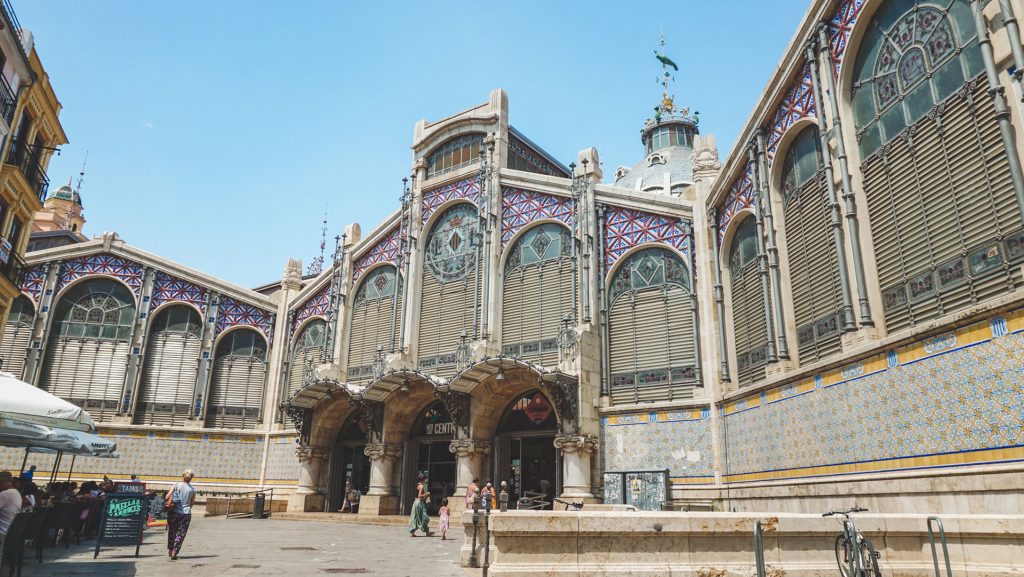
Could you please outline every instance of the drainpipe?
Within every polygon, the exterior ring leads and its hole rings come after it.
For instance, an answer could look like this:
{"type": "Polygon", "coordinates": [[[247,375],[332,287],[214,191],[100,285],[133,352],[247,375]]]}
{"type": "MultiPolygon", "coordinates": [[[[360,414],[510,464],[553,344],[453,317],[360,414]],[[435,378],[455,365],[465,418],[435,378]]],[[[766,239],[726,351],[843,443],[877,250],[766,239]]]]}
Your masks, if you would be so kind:
{"type": "Polygon", "coordinates": [[[773,302],[778,340],[778,353],[780,358],[786,359],[790,357],[787,344],[784,315],[782,307],[781,276],[777,243],[772,210],[771,191],[765,154],[765,145],[763,131],[758,129],[754,145],[757,159],[753,164],[753,170],[760,182],[767,239],[767,250],[769,270],[771,277],[773,302]]]}
{"type": "Polygon", "coordinates": [[[818,157],[819,165],[823,167],[829,202],[832,234],[837,256],[842,302],[842,318],[843,330],[847,332],[856,330],[848,273],[848,269],[842,227],[842,219],[835,184],[831,156],[829,145],[829,137],[823,110],[816,55],[813,44],[809,41],[806,47],[806,56],[811,76],[812,91],[815,104],[815,114],[820,142],[818,157]]]}
{"type": "Polygon", "coordinates": [[[717,327],[719,347],[721,377],[723,381],[730,381],[729,372],[728,353],[726,339],[726,332],[724,298],[724,290],[721,271],[720,244],[718,230],[718,209],[712,208],[708,216],[708,226],[712,239],[714,286],[714,296],[718,318],[717,327]]]}
{"type": "Polygon", "coordinates": [[[972,3],[975,18],[975,22],[989,87],[989,92],[993,101],[1001,137],[1006,151],[1016,198],[1019,210],[1024,214],[1024,175],[1022,171],[1021,163],[1014,137],[1003,87],[1000,86],[990,37],[982,10],[984,1],[977,0],[972,3]]]}
{"type": "Polygon", "coordinates": [[[755,169],[753,144],[748,146],[748,166],[753,190],[752,191],[755,212],[756,242],[759,278],[762,290],[762,297],[765,321],[765,336],[767,343],[767,363],[773,363],[779,360],[776,347],[774,323],[772,315],[772,301],[765,241],[764,202],[760,194],[758,180],[755,169]]]}
{"type": "Polygon", "coordinates": [[[848,157],[845,148],[835,76],[832,72],[836,68],[832,58],[826,24],[821,24],[818,29],[819,37],[818,47],[821,52],[821,62],[825,64],[829,72],[824,75],[826,80],[835,141],[836,154],[839,164],[842,192],[845,203],[845,211],[847,222],[846,231],[850,238],[851,252],[853,260],[858,297],[860,322],[861,326],[874,326],[868,297],[867,286],[857,215],[857,208],[850,174],[848,157]]]}

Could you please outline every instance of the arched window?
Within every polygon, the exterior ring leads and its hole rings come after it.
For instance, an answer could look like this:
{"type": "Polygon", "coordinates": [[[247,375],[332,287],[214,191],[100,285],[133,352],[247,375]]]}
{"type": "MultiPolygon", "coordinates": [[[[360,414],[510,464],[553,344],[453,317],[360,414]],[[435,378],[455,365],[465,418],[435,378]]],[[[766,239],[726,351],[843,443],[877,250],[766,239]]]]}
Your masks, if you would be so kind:
{"type": "MultiPolygon", "coordinates": [[[[40,382],[41,388],[89,410],[94,418],[106,419],[118,413],[121,406],[132,331],[136,310],[132,294],[123,284],[110,279],[103,278],[84,281],[70,288],[57,304],[45,355],[40,382]]],[[[125,412],[130,399],[125,399],[125,412]]]]}
{"type": "Polygon", "coordinates": [[[308,364],[318,365],[321,361],[326,341],[327,331],[326,322],[320,319],[315,319],[306,324],[296,339],[289,363],[287,389],[284,396],[285,401],[304,386],[305,373],[308,364]]]}
{"type": "Polygon", "coordinates": [[[573,312],[576,303],[573,293],[573,269],[571,259],[572,237],[568,229],[560,224],[545,223],[526,230],[509,249],[504,269],[504,289],[502,303],[502,349],[504,355],[522,357],[551,367],[558,362],[557,337],[562,317],[573,312]]]}
{"type": "Polygon", "coordinates": [[[4,330],[3,339],[0,343],[0,358],[2,362],[1,370],[8,372],[20,378],[24,378],[23,371],[28,350],[31,345],[31,339],[35,314],[33,303],[26,295],[19,295],[12,304],[4,330]]]}
{"type": "Polygon", "coordinates": [[[471,337],[476,327],[480,251],[479,240],[479,220],[476,207],[467,203],[461,203],[447,209],[434,224],[426,240],[421,298],[418,350],[418,363],[420,368],[442,376],[451,376],[455,371],[455,353],[463,330],[471,337]]]}
{"type": "Polygon", "coordinates": [[[484,135],[480,133],[473,133],[460,136],[450,139],[429,155],[427,162],[427,177],[429,178],[451,172],[478,162],[484,135]]]}
{"type": "Polygon", "coordinates": [[[854,116],[862,154],[865,158],[926,114],[935,104],[944,100],[960,88],[965,81],[979,74],[983,67],[970,5],[964,0],[940,0],[934,4],[920,3],[916,0],[892,0],[881,7],[869,23],[869,29],[859,50],[854,72],[853,98],[854,116]]]}
{"type": "Polygon", "coordinates": [[[883,4],[869,21],[853,68],[854,82],[850,95],[862,158],[861,170],[887,330],[891,333],[971,306],[1022,284],[1020,267],[1011,265],[1024,254],[1009,252],[1010,244],[1021,239],[1021,220],[991,96],[982,73],[983,66],[970,4],[967,0],[944,0],[934,3],[892,0],[883,4]]]}
{"type": "Polygon", "coordinates": [[[347,376],[350,383],[370,380],[373,376],[373,364],[378,348],[385,353],[391,352],[402,345],[398,341],[401,330],[403,295],[400,275],[395,267],[388,265],[371,270],[360,282],[352,307],[350,328],[348,366],[347,376]]]}
{"type": "Polygon", "coordinates": [[[222,337],[216,348],[208,402],[206,423],[207,427],[221,428],[254,429],[260,419],[266,375],[266,344],[262,336],[254,330],[245,328],[231,331],[222,337]]]}
{"type": "Polygon", "coordinates": [[[172,305],[163,309],[152,319],[144,355],[142,376],[134,416],[134,424],[183,425],[193,411],[192,402],[196,384],[201,348],[202,320],[198,312],[187,305],[172,305]]]}
{"type": "Polygon", "coordinates": [[[820,142],[817,126],[808,126],[799,133],[787,150],[782,169],[782,184],[787,263],[789,267],[790,300],[796,322],[799,359],[801,366],[826,356],[840,351],[840,318],[842,299],[836,244],[831,233],[831,221],[827,183],[819,172],[821,155],[820,142]]]}
{"type": "Polygon", "coordinates": [[[737,359],[736,376],[739,386],[746,386],[764,379],[768,357],[765,306],[761,279],[758,268],[758,254],[757,231],[754,216],[747,216],[739,224],[730,246],[728,263],[730,275],[730,285],[732,328],[732,335],[737,359]]]}
{"type": "Polygon", "coordinates": [[[609,330],[611,389],[612,402],[618,404],[664,401],[692,398],[696,380],[696,344],[694,338],[694,317],[692,280],[688,268],[676,253],[666,249],[648,248],[632,254],[616,270],[609,287],[609,330]]]}

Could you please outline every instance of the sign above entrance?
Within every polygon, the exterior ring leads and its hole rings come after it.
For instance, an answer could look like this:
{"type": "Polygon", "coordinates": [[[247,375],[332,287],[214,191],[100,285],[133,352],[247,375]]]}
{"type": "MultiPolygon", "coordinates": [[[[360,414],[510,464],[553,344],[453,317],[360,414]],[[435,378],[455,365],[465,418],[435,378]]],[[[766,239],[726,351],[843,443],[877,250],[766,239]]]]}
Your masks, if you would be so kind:
{"type": "Polygon", "coordinates": [[[532,396],[525,407],[524,411],[528,418],[538,425],[546,420],[551,414],[553,409],[548,401],[539,391],[532,396]]]}
{"type": "Polygon", "coordinates": [[[439,402],[435,402],[428,407],[422,414],[418,420],[412,434],[413,437],[422,436],[430,437],[437,436],[445,436],[451,438],[455,435],[456,427],[443,403],[439,402]]]}

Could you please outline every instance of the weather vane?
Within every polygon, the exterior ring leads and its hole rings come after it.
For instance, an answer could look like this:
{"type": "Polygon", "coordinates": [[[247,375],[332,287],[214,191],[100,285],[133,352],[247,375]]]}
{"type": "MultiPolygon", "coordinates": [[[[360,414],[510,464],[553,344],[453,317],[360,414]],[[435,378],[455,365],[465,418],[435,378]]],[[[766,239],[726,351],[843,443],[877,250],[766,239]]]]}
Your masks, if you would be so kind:
{"type": "MultiPolygon", "coordinates": [[[[674,96],[669,94],[669,86],[675,79],[673,72],[678,72],[678,65],[670,58],[665,53],[665,36],[663,32],[659,38],[659,47],[654,50],[656,58],[661,64],[663,71],[661,76],[657,79],[658,83],[662,86],[663,90],[661,103],[655,107],[655,122],[660,122],[662,115],[671,115],[677,112],[684,117],[689,115],[689,108],[683,108],[677,111],[674,105],[674,96]]],[[[695,124],[697,113],[695,111],[695,124]]]]}
{"type": "Polygon", "coordinates": [[[322,224],[320,248],[320,254],[310,262],[307,272],[310,275],[318,275],[322,273],[325,256],[325,252],[327,236],[327,204],[325,201],[325,209],[322,224]]]}

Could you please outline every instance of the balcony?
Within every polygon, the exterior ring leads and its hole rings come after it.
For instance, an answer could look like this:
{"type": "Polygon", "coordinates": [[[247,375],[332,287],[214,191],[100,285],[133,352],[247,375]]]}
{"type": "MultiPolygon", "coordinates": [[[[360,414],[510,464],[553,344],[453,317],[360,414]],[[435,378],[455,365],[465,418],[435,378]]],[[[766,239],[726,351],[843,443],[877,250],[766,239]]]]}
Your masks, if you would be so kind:
{"type": "Polygon", "coordinates": [[[20,287],[21,277],[26,266],[21,257],[12,250],[9,255],[8,259],[6,263],[0,260],[0,273],[5,277],[16,287],[20,287]]]}
{"type": "Polygon", "coordinates": [[[10,165],[14,165],[19,167],[33,192],[42,203],[45,199],[48,191],[49,181],[45,171],[39,162],[39,151],[33,151],[30,146],[14,141],[9,151],[6,163],[10,165]]]}
{"type": "Polygon", "coordinates": [[[10,85],[6,77],[0,74],[0,114],[6,122],[9,128],[12,124],[15,111],[17,98],[16,93],[10,85]]]}

